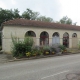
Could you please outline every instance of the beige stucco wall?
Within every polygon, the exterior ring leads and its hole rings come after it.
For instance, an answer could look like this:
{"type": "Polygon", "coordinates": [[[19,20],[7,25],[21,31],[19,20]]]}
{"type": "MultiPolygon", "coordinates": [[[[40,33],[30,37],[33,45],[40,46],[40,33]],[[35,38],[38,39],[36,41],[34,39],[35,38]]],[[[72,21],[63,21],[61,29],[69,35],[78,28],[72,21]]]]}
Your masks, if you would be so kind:
{"type": "MultiPolygon", "coordinates": [[[[2,47],[4,51],[10,51],[11,47],[11,34],[14,36],[21,38],[19,39],[24,39],[25,33],[28,31],[34,31],[36,35],[36,40],[35,45],[39,45],[40,43],[39,44],[40,40],[40,36],[41,32],[45,31],[48,32],[49,36],[49,44],[52,44],[52,36],[54,32],[58,32],[60,37],[60,44],[63,44],[63,35],[66,31],[69,35],[69,48],[72,48],[72,34],[75,33],[77,34],[78,41],[80,40],[80,34],[79,36],[80,32],[80,31],[66,30],[56,29],[42,28],[37,27],[33,28],[35,27],[20,26],[4,26],[2,32],[3,39],[2,40],[2,47]]],[[[77,42],[77,43],[78,43],[78,42],[77,42]]]]}

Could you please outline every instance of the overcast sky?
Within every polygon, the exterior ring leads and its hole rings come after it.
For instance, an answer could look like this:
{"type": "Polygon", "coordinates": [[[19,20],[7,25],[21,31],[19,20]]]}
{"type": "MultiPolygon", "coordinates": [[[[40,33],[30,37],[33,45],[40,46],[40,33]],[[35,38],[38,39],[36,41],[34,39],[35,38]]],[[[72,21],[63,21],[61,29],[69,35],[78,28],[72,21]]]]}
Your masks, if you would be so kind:
{"type": "Polygon", "coordinates": [[[80,25],[80,0],[0,0],[0,8],[7,9],[17,9],[17,7],[20,12],[20,14],[23,12],[28,8],[29,8],[33,11],[39,12],[40,14],[44,16],[53,18],[54,21],[59,21],[63,16],[67,16],[72,19],[73,22],[77,22],[77,25],[80,25]]]}

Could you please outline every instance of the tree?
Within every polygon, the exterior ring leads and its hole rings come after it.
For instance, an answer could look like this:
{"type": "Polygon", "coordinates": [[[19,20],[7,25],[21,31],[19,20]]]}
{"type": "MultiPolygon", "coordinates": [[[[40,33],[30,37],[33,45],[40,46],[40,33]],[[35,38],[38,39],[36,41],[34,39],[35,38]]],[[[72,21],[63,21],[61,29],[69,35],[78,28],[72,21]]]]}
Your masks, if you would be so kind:
{"type": "Polygon", "coordinates": [[[53,19],[49,17],[41,16],[37,18],[38,21],[42,21],[49,22],[53,22],[53,19]]]}
{"type": "MultiPolygon", "coordinates": [[[[16,18],[20,18],[19,12],[18,9],[14,9],[14,12],[11,8],[11,10],[8,10],[0,8],[0,27],[2,23],[9,20],[16,18]]],[[[1,32],[0,35],[0,46],[2,44],[1,41],[1,32]]]]}
{"type": "Polygon", "coordinates": [[[13,14],[15,19],[16,18],[21,18],[20,14],[19,13],[18,9],[14,9],[13,14]]]}
{"type": "Polygon", "coordinates": [[[63,18],[58,21],[56,21],[56,23],[63,24],[75,25],[77,24],[77,22],[73,23],[73,21],[69,18],[66,16],[63,17],[63,18]]]}
{"type": "Polygon", "coordinates": [[[1,24],[1,23],[11,18],[12,14],[11,15],[11,11],[2,9],[1,7],[0,9],[0,26],[1,24]]]}
{"type": "Polygon", "coordinates": [[[39,16],[39,12],[35,12],[29,9],[25,9],[27,10],[22,13],[22,18],[28,19],[31,20],[44,21],[49,22],[53,22],[53,19],[49,17],[41,16],[39,16]]]}
{"type": "Polygon", "coordinates": [[[65,15],[62,19],[61,18],[59,22],[63,24],[72,24],[72,20],[66,16],[65,15]]]}
{"type": "Polygon", "coordinates": [[[36,20],[37,16],[38,18],[39,13],[37,12],[33,12],[33,11],[29,9],[25,9],[27,10],[23,12],[22,15],[23,18],[31,20],[36,20]]]}
{"type": "Polygon", "coordinates": [[[18,9],[14,9],[14,12],[11,8],[11,10],[8,10],[0,8],[0,27],[2,23],[9,20],[16,18],[20,18],[19,12],[18,9]]]}
{"type": "Polygon", "coordinates": [[[39,13],[37,12],[33,12],[31,16],[31,20],[36,20],[39,15],[39,13]]]}

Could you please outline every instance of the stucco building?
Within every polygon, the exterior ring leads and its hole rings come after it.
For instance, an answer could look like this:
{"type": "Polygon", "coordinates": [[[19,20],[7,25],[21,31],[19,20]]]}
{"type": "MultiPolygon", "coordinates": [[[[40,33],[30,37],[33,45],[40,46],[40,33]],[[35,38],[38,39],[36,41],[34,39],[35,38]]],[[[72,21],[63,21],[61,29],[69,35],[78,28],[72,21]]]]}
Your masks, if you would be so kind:
{"type": "Polygon", "coordinates": [[[54,45],[56,43],[61,43],[59,44],[64,45],[69,48],[76,48],[78,47],[78,43],[80,39],[80,26],[70,25],[64,24],[54,23],[44,22],[31,20],[21,19],[16,19],[8,21],[7,21],[2,24],[2,48],[3,50],[8,52],[10,51],[12,42],[11,37],[11,33],[14,37],[15,36],[21,39],[21,40],[25,38],[24,37],[28,36],[26,35],[33,37],[34,41],[34,45],[54,45]]]}

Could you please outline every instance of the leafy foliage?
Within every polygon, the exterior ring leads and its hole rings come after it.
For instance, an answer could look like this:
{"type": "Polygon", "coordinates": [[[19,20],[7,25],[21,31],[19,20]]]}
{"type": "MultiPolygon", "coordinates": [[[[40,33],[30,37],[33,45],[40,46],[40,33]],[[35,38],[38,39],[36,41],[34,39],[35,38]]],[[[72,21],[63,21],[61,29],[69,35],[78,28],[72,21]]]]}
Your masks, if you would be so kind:
{"type": "Polygon", "coordinates": [[[48,46],[43,46],[44,53],[43,54],[45,55],[47,53],[45,52],[50,53],[50,47],[48,46]]]}
{"type": "Polygon", "coordinates": [[[30,37],[26,37],[25,39],[24,37],[24,42],[26,45],[27,46],[32,46],[34,42],[33,40],[34,39],[30,37]]]}
{"type": "Polygon", "coordinates": [[[23,41],[21,41],[16,37],[12,37],[12,41],[13,45],[12,48],[12,52],[13,56],[18,57],[20,57],[25,56],[26,50],[26,46],[23,41]]]}
{"type": "Polygon", "coordinates": [[[49,51],[50,49],[50,47],[48,46],[43,46],[43,48],[44,50],[49,51]]]}
{"type": "Polygon", "coordinates": [[[76,25],[76,21],[74,24],[71,19],[66,16],[65,16],[61,19],[60,20],[60,21],[55,22],[58,23],[59,23],[72,25],[76,25]]]}
{"type": "Polygon", "coordinates": [[[35,20],[39,14],[38,12],[33,12],[33,11],[29,9],[25,9],[27,10],[23,12],[22,15],[23,18],[31,20],[35,20]]]}
{"type": "MultiPolygon", "coordinates": [[[[44,46],[43,47],[35,46],[34,48],[33,43],[33,39],[31,37],[27,37],[23,39],[25,40],[21,41],[19,38],[15,37],[12,36],[12,44],[13,42],[12,49],[12,53],[14,57],[25,57],[25,56],[29,57],[34,56],[47,55],[56,53],[56,51],[54,47],[44,46]]],[[[58,47],[62,50],[66,50],[66,47],[62,45],[61,45],[58,47]]]]}
{"type": "Polygon", "coordinates": [[[42,21],[49,22],[53,22],[53,19],[49,17],[41,16],[37,18],[38,21],[42,21]]]}
{"type": "Polygon", "coordinates": [[[66,51],[66,47],[63,45],[59,45],[59,48],[64,51],[65,49],[66,51]]]}
{"type": "Polygon", "coordinates": [[[55,48],[51,46],[50,49],[51,53],[54,52],[56,52],[56,49],[55,48]]]}
{"type": "Polygon", "coordinates": [[[28,51],[26,54],[27,57],[30,57],[31,55],[30,51],[29,53],[28,51]]]}
{"type": "Polygon", "coordinates": [[[20,18],[21,17],[19,13],[18,9],[14,9],[14,12],[11,8],[11,10],[8,10],[0,8],[0,27],[2,23],[9,20],[16,18],[20,18]]]}
{"type": "Polygon", "coordinates": [[[12,41],[13,45],[12,48],[12,52],[13,56],[17,57],[21,57],[26,56],[26,52],[30,52],[33,44],[32,45],[33,41],[30,45],[31,40],[32,42],[33,40],[28,37],[23,40],[25,41],[20,41],[19,38],[15,37],[12,36],[12,41]],[[29,41],[28,42],[28,40],[29,40],[29,41]]]}
{"type": "Polygon", "coordinates": [[[66,16],[67,17],[63,17],[60,21],[60,23],[67,24],[72,24],[72,20],[66,16]]]}

